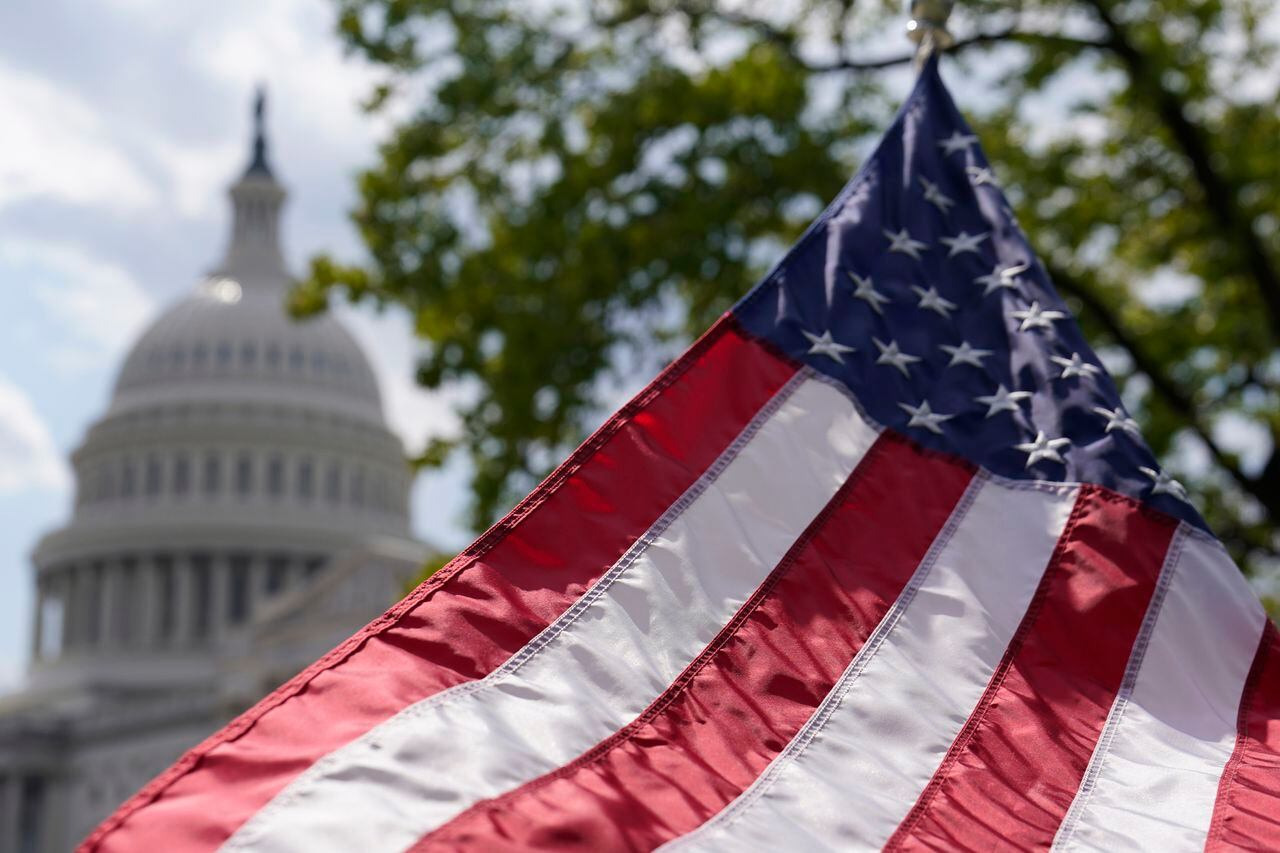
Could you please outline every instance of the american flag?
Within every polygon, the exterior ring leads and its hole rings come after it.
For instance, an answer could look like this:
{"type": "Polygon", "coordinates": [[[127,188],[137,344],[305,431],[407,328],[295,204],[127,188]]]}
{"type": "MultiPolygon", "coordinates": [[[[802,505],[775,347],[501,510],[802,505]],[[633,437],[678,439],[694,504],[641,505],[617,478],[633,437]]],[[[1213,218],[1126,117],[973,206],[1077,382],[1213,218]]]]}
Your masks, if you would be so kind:
{"type": "Polygon", "coordinates": [[[1173,850],[1280,847],[1280,641],[1257,598],[1151,451],[1017,226],[989,165],[930,62],[873,156],[766,279],[488,533],[390,611],[191,752],[112,815],[84,844],[91,851],[359,851],[589,849],[747,850],[1044,848],[1173,850]]]}

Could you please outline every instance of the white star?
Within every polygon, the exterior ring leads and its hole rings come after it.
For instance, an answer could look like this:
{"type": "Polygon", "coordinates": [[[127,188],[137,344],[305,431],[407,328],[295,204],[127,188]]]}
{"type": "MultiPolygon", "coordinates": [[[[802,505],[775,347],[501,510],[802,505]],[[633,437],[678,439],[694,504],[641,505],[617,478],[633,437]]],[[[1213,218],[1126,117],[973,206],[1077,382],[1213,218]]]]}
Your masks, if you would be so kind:
{"type": "Polygon", "coordinates": [[[970,166],[966,168],[966,172],[970,179],[971,183],[974,187],[985,185],[996,186],[995,176],[990,168],[970,166]]]}
{"type": "Polygon", "coordinates": [[[1091,378],[1101,372],[1099,367],[1083,361],[1078,353],[1073,353],[1069,359],[1058,356],[1050,356],[1050,360],[1062,367],[1062,371],[1057,379],[1068,379],[1074,377],[1091,378]]]}
{"type": "Polygon", "coordinates": [[[1021,321],[1018,331],[1026,331],[1039,328],[1052,329],[1052,322],[1066,318],[1065,313],[1055,310],[1042,309],[1038,301],[1033,301],[1029,308],[1011,312],[1010,316],[1021,321]]]}
{"type": "Polygon", "coordinates": [[[887,304],[892,300],[875,289],[873,281],[870,277],[861,277],[851,271],[847,273],[855,286],[853,293],[854,297],[866,301],[877,314],[884,314],[880,304],[887,304]]]}
{"type": "Polygon", "coordinates": [[[876,359],[876,363],[895,367],[905,376],[909,376],[908,364],[921,361],[920,357],[901,352],[895,340],[886,344],[873,337],[873,342],[881,353],[876,359]]]}
{"type": "Polygon", "coordinates": [[[994,394],[975,397],[975,401],[989,407],[985,417],[989,418],[1001,412],[1007,411],[1018,412],[1018,402],[1031,398],[1032,394],[1026,391],[1008,391],[1003,384],[999,384],[994,394]]]}
{"type": "Polygon", "coordinates": [[[982,364],[981,359],[990,356],[993,351],[984,349],[974,348],[966,341],[962,341],[959,346],[941,345],[942,350],[951,356],[948,367],[960,364],[967,364],[981,368],[982,364]]]}
{"type": "Polygon", "coordinates": [[[820,335],[816,335],[806,330],[800,330],[811,345],[808,354],[825,355],[840,363],[844,363],[843,354],[856,351],[854,347],[844,345],[833,340],[829,330],[820,335]]]}
{"type": "Polygon", "coordinates": [[[927,400],[916,406],[911,406],[905,403],[898,404],[902,409],[911,415],[907,427],[917,427],[929,430],[937,434],[942,434],[941,423],[952,418],[953,414],[933,413],[927,400]]]}
{"type": "Polygon", "coordinates": [[[1165,472],[1152,469],[1148,467],[1139,467],[1140,471],[1154,481],[1151,490],[1150,495],[1169,494],[1180,500],[1187,501],[1188,496],[1184,486],[1165,472]]]}
{"type": "Polygon", "coordinates": [[[1139,425],[1134,419],[1126,415],[1121,407],[1111,410],[1101,407],[1094,407],[1093,411],[1107,419],[1105,432],[1109,433],[1116,429],[1120,429],[1136,437],[1141,437],[1139,425]]]}
{"type": "Polygon", "coordinates": [[[1071,444],[1067,438],[1049,439],[1043,431],[1038,431],[1035,439],[1031,442],[1015,445],[1015,449],[1027,453],[1026,467],[1029,468],[1042,459],[1066,465],[1058,450],[1071,444]]]}
{"type": "Polygon", "coordinates": [[[1031,268],[1029,263],[1022,262],[1002,269],[1000,273],[1002,280],[1010,282],[1016,285],[1020,283],[1019,275],[1031,268]]]}
{"type": "Polygon", "coordinates": [[[956,130],[950,137],[938,141],[938,144],[943,150],[944,155],[949,155],[958,151],[967,151],[969,147],[978,141],[977,137],[973,135],[965,135],[956,130]]]}
{"type": "Polygon", "coordinates": [[[992,273],[974,279],[974,284],[982,284],[984,288],[984,297],[999,289],[1018,289],[1022,281],[1017,277],[1019,273],[1026,271],[1029,267],[1026,263],[1002,268],[998,263],[993,269],[992,273]]]}
{"type": "Polygon", "coordinates": [[[885,229],[883,233],[891,242],[889,252],[900,252],[908,255],[917,261],[921,260],[920,251],[929,248],[926,243],[911,238],[906,228],[896,233],[885,229]]]}
{"type": "Polygon", "coordinates": [[[924,199],[935,206],[945,215],[949,212],[948,208],[954,206],[955,202],[940,191],[939,185],[931,181],[924,176],[920,176],[919,180],[924,189],[924,199]]]}
{"type": "Polygon", "coordinates": [[[956,237],[943,237],[939,240],[949,248],[948,258],[967,252],[979,253],[978,244],[989,236],[989,232],[985,232],[975,235],[970,235],[962,229],[956,237]]]}
{"type": "Polygon", "coordinates": [[[955,310],[957,305],[941,296],[937,291],[936,287],[931,286],[927,289],[914,285],[910,288],[919,296],[918,307],[923,310],[931,310],[945,318],[949,318],[949,312],[955,310]]]}

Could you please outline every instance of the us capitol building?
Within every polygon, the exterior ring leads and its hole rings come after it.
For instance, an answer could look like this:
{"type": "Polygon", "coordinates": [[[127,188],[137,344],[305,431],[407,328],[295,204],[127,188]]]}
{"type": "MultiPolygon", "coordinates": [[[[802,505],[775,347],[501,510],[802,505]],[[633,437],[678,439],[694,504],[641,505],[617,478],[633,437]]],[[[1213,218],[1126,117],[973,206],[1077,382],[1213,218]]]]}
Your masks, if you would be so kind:
{"type": "Polygon", "coordinates": [[[33,554],[36,593],[32,658],[24,691],[0,698],[0,853],[68,851],[123,800],[214,730],[357,630],[398,599],[429,553],[410,533],[408,499],[412,479],[402,445],[385,423],[376,378],[359,346],[333,315],[295,323],[283,311],[289,280],[280,246],[279,223],[285,192],[268,166],[260,96],[250,166],[230,190],[233,225],[224,258],[206,279],[153,323],[124,359],[109,407],[71,456],[77,487],[72,519],[40,540],[33,554]]]}

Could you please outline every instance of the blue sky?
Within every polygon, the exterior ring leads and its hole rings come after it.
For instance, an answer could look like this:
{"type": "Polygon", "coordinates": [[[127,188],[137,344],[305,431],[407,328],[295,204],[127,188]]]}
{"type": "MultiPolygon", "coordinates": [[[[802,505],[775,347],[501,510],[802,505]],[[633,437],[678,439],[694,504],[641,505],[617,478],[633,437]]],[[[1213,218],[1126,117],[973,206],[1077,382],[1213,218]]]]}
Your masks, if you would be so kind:
{"type": "MultiPolygon", "coordinates": [[[[7,323],[0,350],[0,691],[19,682],[28,654],[31,575],[28,555],[39,535],[68,517],[72,484],[66,457],[105,406],[114,375],[129,344],[164,305],[185,293],[221,254],[229,213],[224,191],[247,157],[251,93],[259,80],[268,86],[272,163],[291,193],[284,222],[287,254],[295,271],[318,249],[358,258],[359,246],[345,215],[354,202],[352,175],[371,160],[383,126],[361,115],[356,103],[370,89],[372,71],[343,56],[332,31],[334,4],[326,0],[228,0],[202,5],[144,0],[7,0],[0,7],[0,305],[7,323]]],[[[412,449],[430,434],[453,427],[447,401],[412,386],[413,342],[404,316],[345,309],[343,315],[367,349],[380,376],[388,419],[412,449]]],[[[460,548],[468,538],[459,522],[465,500],[464,471],[421,476],[415,489],[415,526],[420,535],[447,548],[460,548]]]]}

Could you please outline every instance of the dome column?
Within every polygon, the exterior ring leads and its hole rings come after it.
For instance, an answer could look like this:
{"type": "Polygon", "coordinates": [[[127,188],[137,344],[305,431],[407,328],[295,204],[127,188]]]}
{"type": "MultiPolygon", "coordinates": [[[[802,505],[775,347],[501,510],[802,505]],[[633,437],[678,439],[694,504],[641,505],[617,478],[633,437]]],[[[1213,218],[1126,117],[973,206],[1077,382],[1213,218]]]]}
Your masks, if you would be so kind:
{"type": "Polygon", "coordinates": [[[63,650],[64,654],[76,654],[79,650],[79,625],[82,606],[82,591],[83,585],[82,568],[79,563],[70,563],[65,568],[67,584],[64,608],[63,650]]]}
{"type": "Polygon", "coordinates": [[[172,620],[173,620],[172,634],[169,641],[175,648],[183,648],[193,644],[192,619],[195,609],[193,598],[193,568],[186,554],[175,554],[172,567],[174,588],[172,620]]]}
{"type": "Polygon", "coordinates": [[[96,560],[89,568],[88,599],[86,609],[88,651],[93,652],[104,646],[107,638],[106,629],[108,618],[107,577],[108,567],[105,560],[96,560]]]}
{"type": "Polygon", "coordinates": [[[208,641],[220,645],[225,638],[230,624],[228,615],[230,596],[230,557],[224,553],[214,553],[211,563],[211,592],[209,604],[211,614],[208,641]]]}
{"type": "Polygon", "coordinates": [[[137,570],[138,574],[134,621],[135,642],[140,648],[150,650],[159,646],[159,610],[158,606],[159,592],[158,569],[153,554],[144,554],[139,557],[137,570]]]}
{"type": "Polygon", "coordinates": [[[0,850],[20,850],[17,834],[19,829],[20,799],[22,776],[14,767],[6,774],[0,774],[0,850]]]}
{"type": "Polygon", "coordinates": [[[35,596],[35,612],[32,624],[31,655],[34,660],[42,662],[45,658],[43,642],[46,597],[49,595],[49,579],[45,572],[40,572],[37,578],[35,596]]]}
{"type": "Polygon", "coordinates": [[[116,648],[118,644],[119,629],[117,616],[119,612],[117,598],[120,594],[119,560],[115,558],[107,558],[102,564],[99,585],[98,608],[99,612],[98,641],[99,649],[116,648]]]}

